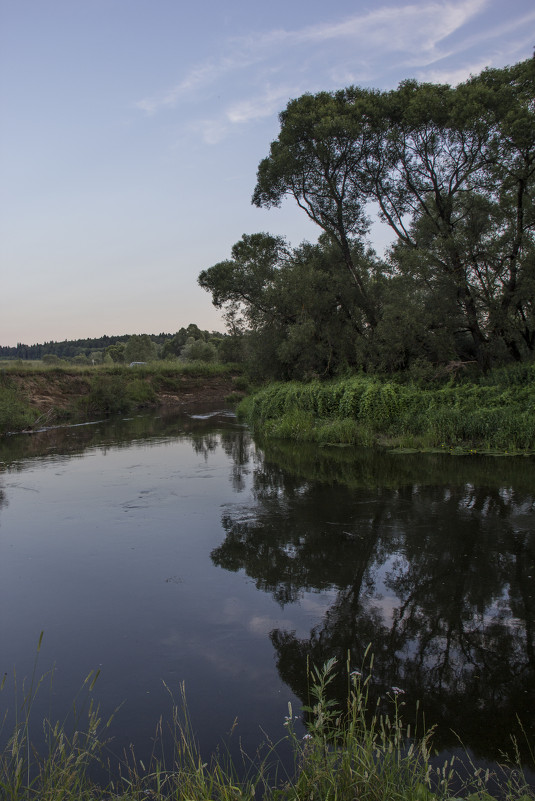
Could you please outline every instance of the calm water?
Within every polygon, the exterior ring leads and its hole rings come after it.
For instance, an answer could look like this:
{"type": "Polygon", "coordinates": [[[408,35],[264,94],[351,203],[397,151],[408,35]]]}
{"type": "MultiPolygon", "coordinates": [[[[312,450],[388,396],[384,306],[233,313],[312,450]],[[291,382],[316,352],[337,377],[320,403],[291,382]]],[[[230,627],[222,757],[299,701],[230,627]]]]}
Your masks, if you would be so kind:
{"type": "MultiPolygon", "coordinates": [[[[133,742],[138,755],[147,759],[158,720],[171,709],[170,691],[178,699],[184,681],[191,715],[204,753],[210,753],[238,721],[229,749],[236,753],[240,742],[251,755],[266,736],[281,738],[289,700],[297,711],[306,700],[306,662],[321,663],[334,654],[344,666],[349,650],[353,667],[360,667],[368,643],[373,644],[373,692],[384,700],[393,685],[404,688],[407,717],[419,698],[427,723],[438,723],[435,747],[450,752],[458,749],[459,739],[481,760],[494,760],[520,719],[532,744],[535,740],[535,459],[407,455],[256,444],[231,413],[200,410],[197,415],[151,416],[55,430],[0,440],[0,670],[21,679],[31,674],[40,632],[45,631],[37,673],[54,668],[54,679],[39,691],[36,714],[63,717],[90,669],[102,670],[94,692],[105,717],[122,703],[111,727],[116,754],[133,742]]],[[[0,701],[12,716],[15,702],[11,677],[0,701]]]]}

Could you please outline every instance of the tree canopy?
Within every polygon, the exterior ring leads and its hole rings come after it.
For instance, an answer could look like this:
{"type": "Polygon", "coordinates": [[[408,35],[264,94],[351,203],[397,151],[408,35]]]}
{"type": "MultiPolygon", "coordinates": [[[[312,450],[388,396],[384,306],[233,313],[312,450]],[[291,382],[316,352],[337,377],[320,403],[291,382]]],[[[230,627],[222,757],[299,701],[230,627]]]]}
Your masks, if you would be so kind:
{"type": "Polygon", "coordinates": [[[280,115],[280,131],[267,156],[260,162],[252,202],[259,207],[279,206],[289,196],[323,232],[317,245],[292,250],[283,240],[264,234],[245,235],[233,248],[232,258],[200,273],[200,285],[212,292],[214,304],[226,309],[228,321],[256,335],[277,328],[279,368],[308,325],[319,349],[331,340],[333,318],[344,321],[336,339],[352,338],[352,348],[342,347],[341,363],[358,364],[366,369],[402,367],[415,360],[474,360],[483,370],[495,363],[532,358],[535,347],[535,58],[510,67],[487,70],[456,87],[405,80],[396,90],[384,92],[351,87],[335,92],[309,93],[291,101],[280,115]],[[395,243],[381,263],[366,244],[371,204],[395,235],[395,243]]]}

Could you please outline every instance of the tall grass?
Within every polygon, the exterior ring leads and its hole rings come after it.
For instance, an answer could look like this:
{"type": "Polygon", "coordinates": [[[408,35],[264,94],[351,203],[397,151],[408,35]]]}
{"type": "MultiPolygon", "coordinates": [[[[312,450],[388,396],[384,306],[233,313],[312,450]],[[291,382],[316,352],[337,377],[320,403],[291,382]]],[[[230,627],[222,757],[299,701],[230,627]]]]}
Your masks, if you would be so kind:
{"type": "MultiPolygon", "coordinates": [[[[282,741],[291,747],[295,767],[288,773],[277,761],[277,745],[269,744],[265,755],[236,766],[218,752],[206,760],[200,752],[187,710],[183,684],[179,704],[172,699],[172,720],[167,732],[161,720],[158,724],[156,742],[171,736],[171,758],[154,751],[149,765],[137,760],[133,751],[121,760],[113,772],[104,784],[91,779],[91,766],[106,763],[106,737],[110,721],[103,725],[93,700],[88,701],[85,727],[80,727],[81,714],[74,714],[75,729],[69,736],[66,723],[44,723],[45,749],[35,748],[29,736],[32,707],[40,683],[33,677],[25,694],[12,734],[0,754],[0,798],[10,801],[108,801],[120,799],[124,801],[235,801],[239,799],[273,801],[312,801],[316,799],[347,801],[453,801],[459,794],[473,801],[489,801],[495,797],[509,801],[535,801],[535,794],[519,768],[500,768],[497,773],[482,772],[473,766],[469,778],[460,779],[454,760],[436,767],[432,761],[432,731],[414,732],[402,722],[403,691],[393,686],[387,697],[370,709],[369,694],[373,663],[372,656],[367,664],[354,671],[348,661],[342,672],[347,686],[346,699],[336,701],[330,688],[339,681],[337,660],[331,659],[322,667],[312,667],[309,674],[309,703],[302,709],[307,724],[305,736],[290,703],[284,723],[286,734],[282,741]]],[[[86,696],[91,696],[98,674],[89,674],[83,685],[86,696]]]]}
{"type": "Polygon", "coordinates": [[[30,362],[22,361],[2,362],[1,371],[4,376],[53,375],[79,375],[92,376],[98,373],[104,374],[127,375],[134,373],[138,375],[178,374],[187,375],[211,375],[226,374],[232,372],[239,372],[239,366],[227,363],[209,363],[200,361],[182,362],[175,360],[159,360],[140,364],[133,367],[123,363],[92,365],[77,365],[66,363],[61,364],[55,363],[50,364],[34,361],[30,362]]]}
{"type": "MultiPolygon", "coordinates": [[[[84,680],[81,690],[72,705],[72,720],[55,721],[43,720],[41,725],[42,737],[37,744],[31,737],[32,711],[38,692],[48,675],[37,678],[36,668],[43,637],[41,632],[32,675],[28,683],[24,681],[19,689],[14,675],[15,695],[14,724],[0,755],[0,798],[9,801],[36,799],[55,801],[62,799],[93,799],[89,770],[99,759],[105,744],[104,735],[105,729],[109,727],[111,719],[103,726],[96,706],[91,696],[100,671],[92,672],[84,680]],[[82,718],[88,722],[81,727],[82,718]]],[[[0,685],[0,690],[4,690],[7,677],[6,673],[0,685]]],[[[0,735],[4,734],[2,725],[0,729],[0,735]]],[[[3,724],[7,717],[7,713],[3,718],[3,724]]]]}
{"type": "Polygon", "coordinates": [[[328,382],[272,384],[245,400],[238,409],[257,432],[271,437],[324,444],[388,444],[392,446],[428,448],[462,448],[472,450],[494,450],[513,452],[530,452],[535,450],[535,370],[523,371],[515,384],[498,375],[495,383],[450,385],[440,388],[425,388],[364,376],[328,382]]]}

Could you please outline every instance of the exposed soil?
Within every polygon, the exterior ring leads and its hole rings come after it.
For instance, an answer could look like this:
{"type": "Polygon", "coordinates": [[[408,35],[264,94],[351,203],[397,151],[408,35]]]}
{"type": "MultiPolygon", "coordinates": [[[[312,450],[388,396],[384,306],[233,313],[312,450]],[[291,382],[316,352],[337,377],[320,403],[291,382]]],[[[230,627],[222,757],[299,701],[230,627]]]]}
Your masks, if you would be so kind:
{"type": "Polygon", "coordinates": [[[185,377],[181,379],[180,391],[164,390],[157,391],[158,406],[186,406],[209,402],[223,404],[228,396],[237,392],[231,375],[196,378],[185,377]]]}
{"type": "MultiPolygon", "coordinates": [[[[33,408],[37,410],[43,415],[51,416],[63,412],[72,412],[77,400],[90,393],[91,387],[91,380],[89,376],[72,373],[51,373],[10,376],[10,382],[16,386],[22,398],[33,408]]],[[[186,375],[173,377],[164,388],[158,386],[158,381],[151,380],[150,376],[143,379],[150,383],[156,396],[155,406],[179,407],[208,402],[224,402],[226,397],[236,390],[232,375],[196,376],[186,375]]]]}
{"type": "Polygon", "coordinates": [[[74,399],[89,393],[89,381],[83,376],[64,374],[59,374],[33,374],[26,376],[19,375],[10,377],[10,382],[15,385],[26,402],[31,406],[45,413],[51,410],[66,410],[71,406],[74,399]]]}

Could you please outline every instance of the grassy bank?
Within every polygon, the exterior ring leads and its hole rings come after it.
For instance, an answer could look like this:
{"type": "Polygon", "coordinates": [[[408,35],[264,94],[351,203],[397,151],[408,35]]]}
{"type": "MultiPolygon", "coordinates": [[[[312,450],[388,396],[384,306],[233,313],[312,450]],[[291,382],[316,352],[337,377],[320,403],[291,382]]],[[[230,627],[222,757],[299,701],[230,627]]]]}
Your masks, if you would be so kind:
{"type": "MultiPolygon", "coordinates": [[[[307,801],[329,799],[347,801],[452,801],[461,795],[473,801],[489,801],[497,797],[506,801],[535,801],[535,791],[529,787],[519,766],[499,768],[492,773],[478,770],[470,762],[460,778],[455,761],[437,766],[432,763],[432,732],[415,733],[404,726],[402,718],[403,691],[395,687],[375,710],[368,709],[368,692],[373,660],[359,671],[346,664],[347,700],[339,706],[328,691],[340,668],[332,658],[323,668],[310,671],[309,705],[303,708],[307,734],[297,734],[296,716],[290,704],[281,728],[293,754],[293,769],[284,769],[277,756],[277,745],[267,743],[264,754],[237,767],[217,754],[205,762],[197,747],[182,688],[182,704],[174,705],[167,735],[172,738],[172,759],[153,757],[152,764],[146,766],[131,753],[116,766],[110,766],[106,739],[110,721],[103,723],[91,698],[97,675],[90,674],[84,684],[87,724],[81,727],[80,698],[75,716],[76,728],[69,734],[69,724],[44,722],[45,747],[35,748],[29,737],[32,702],[38,688],[31,683],[20,709],[14,730],[0,754],[0,798],[12,801],[111,801],[116,798],[125,801],[187,801],[257,799],[268,801],[307,801]],[[93,767],[107,764],[110,777],[103,787],[90,779],[93,767]]],[[[159,738],[166,736],[161,720],[157,729],[159,738]]]]}
{"type": "Polygon", "coordinates": [[[368,445],[379,444],[397,448],[425,450],[429,449],[488,452],[526,453],[535,451],[535,366],[524,366],[522,370],[501,371],[479,383],[466,383],[435,388],[425,388],[360,376],[330,382],[292,383],[272,384],[242,401],[239,410],[256,432],[267,437],[331,445],[368,445]]]}
{"type": "Polygon", "coordinates": [[[131,368],[124,365],[81,367],[18,363],[11,363],[0,368],[0,434],[36,428],[61,422],[83,420],[106,415],[124,413],[161,404],[176,404],[205,399],[224,398],[234,393],[239,395],[240,377],[233,366],[199,362],[183,363],[176,362],[151,362],[131,368]]]}

